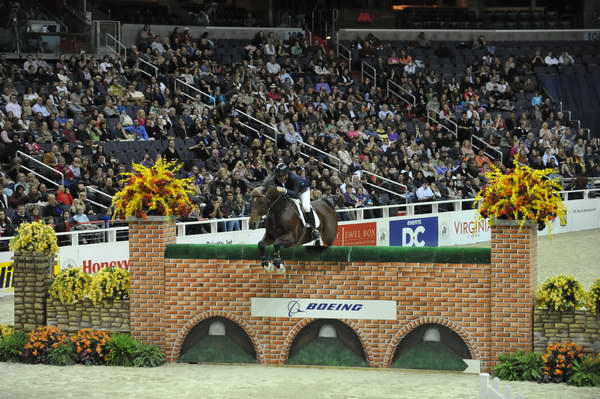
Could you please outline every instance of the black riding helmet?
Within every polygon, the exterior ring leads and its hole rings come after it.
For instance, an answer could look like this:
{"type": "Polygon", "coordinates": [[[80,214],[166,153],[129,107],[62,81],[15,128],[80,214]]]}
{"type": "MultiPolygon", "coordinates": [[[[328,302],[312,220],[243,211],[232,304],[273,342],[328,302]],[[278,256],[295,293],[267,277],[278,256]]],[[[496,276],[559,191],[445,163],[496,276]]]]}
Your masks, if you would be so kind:
{"type": "Polygon", "coordinates": [[[289,172],[289,168],[286,164],[282,163],[279,163],[275,168],[275,172],[277,176],[286,176],[289,172]]]}

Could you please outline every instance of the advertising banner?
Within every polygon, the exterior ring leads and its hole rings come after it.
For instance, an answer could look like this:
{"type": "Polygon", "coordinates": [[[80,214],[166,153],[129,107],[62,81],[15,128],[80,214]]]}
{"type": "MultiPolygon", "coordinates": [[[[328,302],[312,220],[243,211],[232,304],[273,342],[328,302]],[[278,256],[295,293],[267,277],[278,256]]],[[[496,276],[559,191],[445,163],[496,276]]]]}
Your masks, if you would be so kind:
{"type": "Polygon", "coordinates": [[[368,300],[339,300],[292,298],[251,298],[251,315],[257,317],[325,318],[340,319],[392,320],[396,320],[396,301],[368,300]]]}
{"type": "Polygon", "coordinates": [[[418,247],[438,247],[438,217],[425,217],[423,218],[409,218],[390,221],[389,233],[390,235],[389,243],[391,246],[418,247]]]}
{"type": "Polygon", "coordinates": [[[333,246],[377,246],[377,222],[370,222],[368,223],[357,223],[338,225],[336,239],[334,242],[333,246]]]}
{"type": "Polygon", "coordinates": [[[13,269],[12,262],[2,262],[0,265],[0,293],[14,292],[13,283],[13,269]]]}

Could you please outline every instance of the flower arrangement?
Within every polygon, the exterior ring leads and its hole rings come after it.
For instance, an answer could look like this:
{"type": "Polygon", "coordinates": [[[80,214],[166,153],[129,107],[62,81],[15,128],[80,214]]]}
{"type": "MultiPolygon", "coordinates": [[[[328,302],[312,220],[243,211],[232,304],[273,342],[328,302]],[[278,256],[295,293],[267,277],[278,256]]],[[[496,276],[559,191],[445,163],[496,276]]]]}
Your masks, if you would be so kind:
{"type": "Polygon", "coordinates": [[[596,280],[591,286],[586,296],[586,308],[591,312],[596,314],[600,314],[600,278],[596,280]]]}
{"type": "Polygon", "coordinates": [[[88,328],[79,330],[75,335],[70,338],[75,350],[75,362],[88,365],[95,365],[105,363],[108,355],[108,349],[107,344],[110,339],[110,335],[104,331],[96,331],[88,328]]]}
{"type": "Polygon", "coordinates": [[[145,218],[150,215],[165,216],[186,216],[192,211],[192,203],[189,196],[193,191],[192,178],[175,178],[182,165],[175,162],[169,162],[159,157],[153,166],[149,167],[139,164],[133,163],[133,173],[123,173],[127,178],[124,188],[116,194],[113,200],[114,213],[112,218],[126,218],[132,216],[140,218],[145,218]]]}
{"type": "Polygon", "coordinates": [[[128,298],[130,282],[128,271],[124,269],[114,267],[116,268],[104,268],[93,276],[89,289],[86,297],[96,304],[102,301],[111,300],[119,300],[128,298]]]}
{"type": "Polygon", "coordinates": [[[50,226],[42,222],[32,222],[21,224],[16,231],[16,235],[10,240],[9,247],[11,251],[24,251],[45,254],[53,257],[59,250],[56,235],[54,229],[50,226]]]}
{"type": "Polygon", "coordinates": [[[475,204],[478,208],[480,216],[484,218],[490,218],[492,225],[496,219],[504,219],[520,221],[521,227],[528,221],[533,221],[539,224],[549,225],[557,216],[563,220],[566,214],[566,210],[559,193],[562,188],[556,180],[547,178],[553,169],[535,170],[521,164],[515,159],[513,172],[505,174],[496,168],[485,174],[488,182],[480,191],[475,198],[475,204]]]}
{"type": "Polygon", "coordinates": [[[568,381],[573,373],[573,367],[575,362],[583,358],[583,347],[572,343],[555,343],[547,346],[546,352],[542,357],[544,364],[541,382],[554,382],[559,383],[568,381]]]}
{"type": "Polygon", "coordinates": [[[558,311],[573,311],[580,308],[584,304],[585,296],[585,292],[581,283],[571,276],[561,274],[557,276],[549,278],[537,289],[536,298],[538,306],[551,310],[558,311]]]}
{"type": "Polygon", "coordinates": [[[51,326],[43,326],[35,329],[28,334],[28,339],[25,345],[21,356],[24,361],[32,363],[48,363],[48,353],[51,348],[59,347],[67,338],[66,334],[62,333],[57,327],[51,326]]]}
{"type": "Polygon", "coordinates": [[[50,296],[64,304],[74,304],[83,300],[89,293],[92,277],[77,268],[69,268],[62,271],[53,281],[50,287],[49,292],[50,296]]]}
{"type": "Polygon", "coordinates": [[[0,324],[0,339],[12,335],[15,331],[13,326],[0,324]]]}

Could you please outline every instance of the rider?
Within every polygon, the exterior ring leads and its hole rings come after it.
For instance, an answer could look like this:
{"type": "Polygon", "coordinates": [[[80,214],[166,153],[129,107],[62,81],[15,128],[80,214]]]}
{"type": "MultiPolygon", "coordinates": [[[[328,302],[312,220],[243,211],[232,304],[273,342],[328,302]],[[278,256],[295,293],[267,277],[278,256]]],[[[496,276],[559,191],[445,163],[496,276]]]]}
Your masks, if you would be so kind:
{"type": "Polygon", "coordinates": [[[278,191],[291,197],[300,200],[304,214],[305,219],[311,227],[312,233],[312,237],[316,240],[320,238],[320,234],[318,230],[315,226],[315,222],[313,213],[311,209],[310,200],[310,185],[308,181],[296,174],[290,171],[287,165],[280,163],[275,168],[275,172],[273,176],[268,177],[263,184],[265,187],[276,186],[278,191]]]}

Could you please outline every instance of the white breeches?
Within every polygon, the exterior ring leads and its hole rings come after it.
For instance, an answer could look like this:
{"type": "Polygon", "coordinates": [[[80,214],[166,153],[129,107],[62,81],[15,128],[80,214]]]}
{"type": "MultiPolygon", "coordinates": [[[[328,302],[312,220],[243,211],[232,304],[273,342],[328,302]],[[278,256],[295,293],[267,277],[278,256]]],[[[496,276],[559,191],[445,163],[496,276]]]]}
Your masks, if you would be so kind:
{"type": "Polygon", "coordinates": [[[304,212],[307,213],[311,210],[310,199],[310,189],[307,189],[307,190],[301,193],[299,197],[300,197],[300,201],[304,212]]]}

